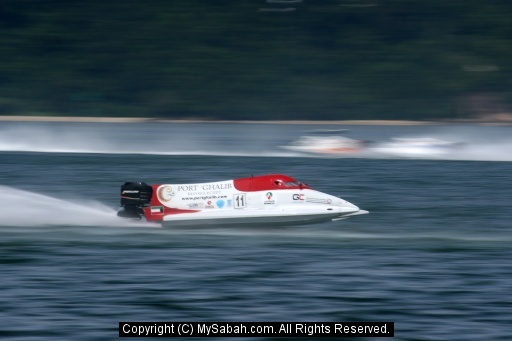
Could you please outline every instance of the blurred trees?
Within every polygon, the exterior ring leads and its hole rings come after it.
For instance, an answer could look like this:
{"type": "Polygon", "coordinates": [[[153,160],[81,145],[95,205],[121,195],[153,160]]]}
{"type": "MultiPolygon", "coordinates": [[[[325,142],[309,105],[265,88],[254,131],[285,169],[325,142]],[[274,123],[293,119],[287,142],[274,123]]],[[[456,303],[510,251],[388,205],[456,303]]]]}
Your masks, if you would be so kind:
{"type": "Polygon", "coordinates": [[[137,116],[179,118],[258,119],[426,119],[463,117],[507,111],[511,103],[512,2],[505,0],[408,0],[313,0],[295,1],[257,0],[239,1],[207,0],[152,0],[144,3],[133,0],[89,1],[67,0],[3,0],[0,4],[0,115],[26,114],[96,116],[137,116]]]}

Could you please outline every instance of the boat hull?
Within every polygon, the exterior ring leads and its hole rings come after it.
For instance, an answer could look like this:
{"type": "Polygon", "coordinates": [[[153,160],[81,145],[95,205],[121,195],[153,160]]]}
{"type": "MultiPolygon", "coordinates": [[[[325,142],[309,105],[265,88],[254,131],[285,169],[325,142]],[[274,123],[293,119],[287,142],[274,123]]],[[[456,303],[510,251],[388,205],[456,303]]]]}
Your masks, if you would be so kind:
{"type": "Polygon", "coordinates": [[[221,212],[205,212],[164,216],[162,221],[162,225],[168,227],[179,227],[194,226],[198,227],[205,226],[232,226],[249,225],[268,226],[291,225],[301,225],[340,220],[356,214],[364,214],[369,212],[362,210],[344,210],[340,209],[336,210],[328,210],[320,211],[316,209],[296,211],[298,210],[288,210],[284,208],[279,210],[256,210],[238,211],[228,214],[221,212]]]}

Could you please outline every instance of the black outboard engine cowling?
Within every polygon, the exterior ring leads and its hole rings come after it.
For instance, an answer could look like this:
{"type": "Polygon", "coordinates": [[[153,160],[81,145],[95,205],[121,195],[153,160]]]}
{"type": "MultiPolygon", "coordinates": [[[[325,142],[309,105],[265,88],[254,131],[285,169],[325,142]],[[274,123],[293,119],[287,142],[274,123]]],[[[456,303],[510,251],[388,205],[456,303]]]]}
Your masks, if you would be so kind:
{"type": "Polygon", "coordinates": [[[144,215],[143,208],[150,205],[151,200],[153,192],[152,187],[142,182],[127,182],[121,186],[121,204],[122,208],[117,214],[118,216],[126,218],[140,219],[144,215]]]}

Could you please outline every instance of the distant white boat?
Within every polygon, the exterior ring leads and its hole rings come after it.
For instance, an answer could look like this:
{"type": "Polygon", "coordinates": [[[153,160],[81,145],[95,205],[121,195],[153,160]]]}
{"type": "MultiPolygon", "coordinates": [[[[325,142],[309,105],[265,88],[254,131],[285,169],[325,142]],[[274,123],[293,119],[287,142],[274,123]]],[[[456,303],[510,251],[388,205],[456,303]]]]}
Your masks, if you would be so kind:
{"type": "Polygon", "coordinates": [[[388,142],[381,143],[371,148],[371,151],[397,157],[440,157],[449,155],[459,149],[464,144],[459,142],[452,142],[430,137],[409,137],[411,138],[402,137],[400,138],[393,138],[388,142]]]}
{"type": "Polygon", "coordinates": [[[362,152],[366,148],[367,142],[362,140],[352,139],[344,136],[334,135],[332,134],[339,132],[346,132],[346,129],[342,130],[319,130],[313,131],[311,135],[302,136],[288,145],[281,146],[282,149],[309,154],[324,155],[332,155],[330,156],[350,154],[362,152]]]}

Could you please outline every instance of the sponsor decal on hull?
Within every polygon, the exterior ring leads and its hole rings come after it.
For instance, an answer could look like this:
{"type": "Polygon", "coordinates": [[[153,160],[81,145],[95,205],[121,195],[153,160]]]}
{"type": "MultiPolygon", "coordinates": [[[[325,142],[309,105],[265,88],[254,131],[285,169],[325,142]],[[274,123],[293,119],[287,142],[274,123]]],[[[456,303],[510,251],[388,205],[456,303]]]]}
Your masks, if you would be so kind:
{"type": "Polygon", "coordinates": [[[151,214],[163,214],[163,206],[151,206],[151,211],[150,209],[151,214]]]}
{"type": "Polygon", "coordinates": [[[306,202],[314,203],[325,204],[331,204],[332,202],[332,200],[331,199],[317,198],[308,198],[310,197],[306,198],[306,202]]]}
{"type": "Polygon", "coordinates": [[[213,195],[217,195],[222,193],[226,191],[230,192],[229,191],[233,189],[233,185],[231,181],[229,182],[216,183],[206,184],[198,184],[176,185],[177,192],[180,192],[180,196],[185,196],[192,197],[196,196],[213,195]]]}
{"type": "Polygon", "coordinates": [[[234,195],[233,200],[235,210],[236,209],[243,209],[247,207],[247,201],[245,192],[240,194],[238,194],[234,195]]]}
{"type": "Polygon", "coordinates": [[[205,206],[206,205],[202,202],[197,202],[195,203],[188,203],[187,206],[188,208],[193,209],[203,209],[205,206]]]}
{"type": "Polygon", "coordinates": [[[167,202],[171,201],[175,194],[173,190],[172,186],[166,185],[160,187],[157,192],[158,199],[162,202],[167,202]]]}
{"type": "Polygon", "coordinates": [[[271,192],[267,192],[265,195],[265,199],[263,203],[265,205],[275,205],[276,203],[276,199],[275,201],[274,194],[271,192]]]}

